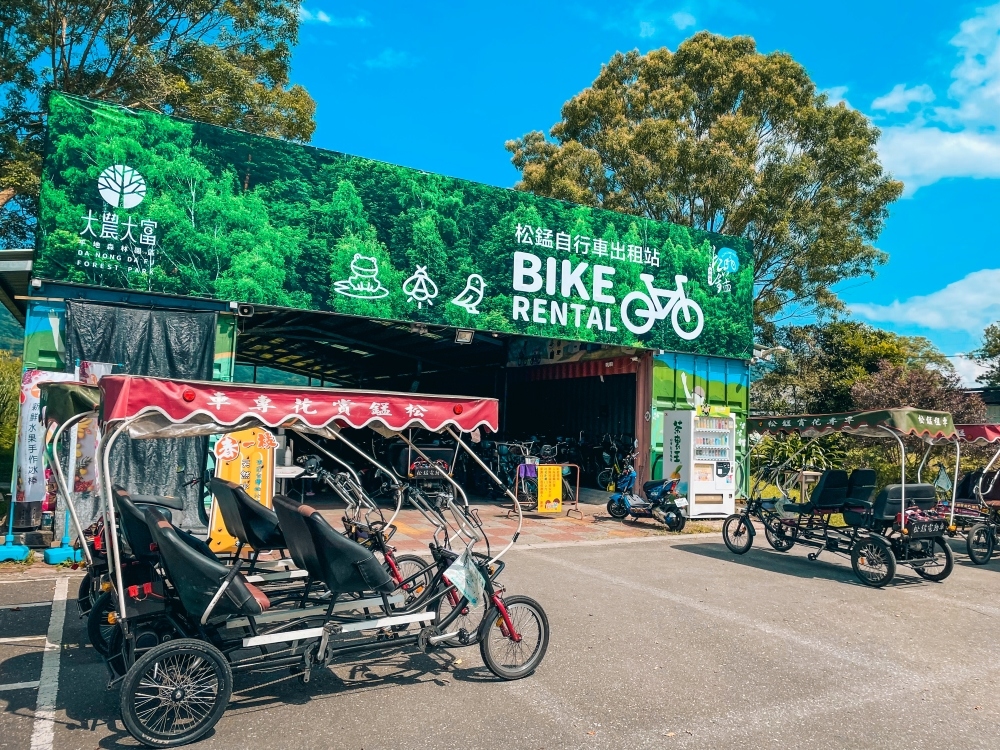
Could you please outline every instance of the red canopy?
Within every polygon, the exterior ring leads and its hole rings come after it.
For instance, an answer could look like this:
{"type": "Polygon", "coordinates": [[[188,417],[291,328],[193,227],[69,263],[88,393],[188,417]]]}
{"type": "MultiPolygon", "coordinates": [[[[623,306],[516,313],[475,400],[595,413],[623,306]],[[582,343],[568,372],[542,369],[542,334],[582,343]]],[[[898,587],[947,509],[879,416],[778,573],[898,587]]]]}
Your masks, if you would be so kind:
{"type": "Polygon", "coordinates": [[[487,398],[299,387],[174,380],[136,376],[111,375],[100,379],[102,421],[106,423],[140,417],[129,425],[132,437],[175,437],[211,434],[254,426],[281,427],[323,434],[348,426],[358,428],[370,425],[398,432],[411,427],[422,427],[436,432],[451,425],[463,432],[469,432],[482,425],[495,432],[498,428],[498,401],[487,398]]]}
{"type": "Polygon", "coordinates": [[[955,425],[959,438],[966,442],[982,445],[1000,442],[1000,425],[996,424],[971,424],[967,425],[955,425]]]}

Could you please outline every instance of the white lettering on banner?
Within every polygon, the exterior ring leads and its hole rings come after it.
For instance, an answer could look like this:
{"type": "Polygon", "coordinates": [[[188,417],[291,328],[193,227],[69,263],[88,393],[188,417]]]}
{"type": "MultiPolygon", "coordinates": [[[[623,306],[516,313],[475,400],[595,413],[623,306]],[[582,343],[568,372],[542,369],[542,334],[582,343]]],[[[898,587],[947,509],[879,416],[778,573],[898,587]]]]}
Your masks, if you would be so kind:
{"type": "Polygon", "coordinates": [[[533,302],[533,314],[532,318],[534,323],[544,324],[548,322],[545,317],[545,313],[544,309],[546,300],[537,297],[533,302]]]}
{"type": "Polygon", "coordinates": [[[583,272],[588,268],[589,264],[585,262],[573,268],[571,261],[563,260],[562,267],[561,291],[562,297],[570,297],[574,289],[575,289],[578,296],[585,300],[590,300],[582,280],[583,272]]]}
{"type": "Polygon", "coordinates": [[[571,307],[574,311],[575,315],[574,320],[574,324],[576,328],[580,328],[581,324],[581,313],[586,310],[586,306],[579,304],[574,304],[571,305],[571,307]]]}
{"type": "Polygon", "coordinates": [[[567,324],[567,302],[559,303],[553,300],[550,307],[550,320],[552,324],[566,326],[567,324]]]}
{"type": "Polygon", "coordinates": [[[610,290],[613,286],[613,282],[609,279],[605,279],[605,276],[611,276],[615,274],[615,268],[601,265],[595,265],[593,271],[593,301],[606,304],[613,304],[617,301],[613,295],[605,294],[603,290],[610,290]]]}
{"type": "Polygon", "coordinates": [[[605,330],[608,332],[616,332],[619,330],[611,322],[611,308],[605,308],[605,330]]]}
{"type": "Polygon", "coordinates": [[[591,307],[587,323],[587,328],[590,329],[595,327],[599,330],[603,330],[599,308],[595,307],[591,307]]]}
{"type": "Polygon", "coordinates": [[[551,296],[555,294],[556,290],[556,268],[557,262],[555,257],[548,257],[546,260],[546,277],[545,286],[546,294],[551,296]]]}
{"type": "Polygon", "coordinates": [[[524,297],[515,295],[513,298],[513,305],[512,320],[521,319],[529,323],[528,314],[530,303],[528,299],[524,297]]]}
{"type": "Polygon", "coordinates": [[[514,255],[514,273],[512,286],[514,290],[532,293],[539,291],[542,287],[543,281],[539,272],[542,263],[538,257],[530,253],[517,251],[514,255]]]}

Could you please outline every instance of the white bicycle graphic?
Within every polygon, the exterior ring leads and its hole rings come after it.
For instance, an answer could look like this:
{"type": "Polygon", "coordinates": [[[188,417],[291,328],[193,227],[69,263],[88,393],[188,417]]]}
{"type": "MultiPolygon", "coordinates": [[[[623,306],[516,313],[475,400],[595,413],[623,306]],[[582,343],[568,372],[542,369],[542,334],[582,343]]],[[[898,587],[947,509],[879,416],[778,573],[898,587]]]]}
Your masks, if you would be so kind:
{"type": "Polygon", "coordinates": [[[698,337],[703,329],[704,317],[702,310],[696,302],[686,297],[683,286],[688,280],[686,276],[675,275],[676,290],[659,289],[653,286],[654,278],[651,274],[640,274],[640,279],[645,283],[647,292],[633,291],[626,295],[621,304],[621,317],[624,324],[633,334],[640,335],[649,331],[657,320],[664,320],[669,314],[674,331],[679,337],[686,340],[692,340],[698,337]],[[633,322],[632,315],[644,321],[637,325],[633,322]],[[684,327],[680,323],[679,315],[683,315],[684,327]],[[631,315],[629,310],[632,305],[637,305],[631,315]],[[661,300],[669,300],[665,305],[661,305],[661,300]],[[691,327],[693,317],[696,325],[691,327]]]}

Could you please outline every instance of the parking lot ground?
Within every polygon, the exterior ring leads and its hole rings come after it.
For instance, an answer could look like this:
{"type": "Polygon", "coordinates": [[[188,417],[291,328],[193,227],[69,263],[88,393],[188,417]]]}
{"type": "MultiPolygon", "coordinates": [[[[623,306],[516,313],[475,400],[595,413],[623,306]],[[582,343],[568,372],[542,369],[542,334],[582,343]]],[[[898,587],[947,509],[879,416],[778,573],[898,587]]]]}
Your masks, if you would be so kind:
{"type": "MultiPolygon", "coordinates": [[[[996,728],[1000,719],[997,627],[1000,622],[1000,561],[976,568],[960,557],[953,576],[941,584],[926,583],[904,568],[888,588],[874,591],[856,581],[848,561],[829,555],[811,563],[800,548],[783,555],[758,546],[742,558],[733,556],[716,535],[633,537],[512,551],[504,578],[510,592],[532,595],[546,608],[552,633],[548,654],[536,674],[516,683],[500,683],[483,666],[477,648],[423,654],[408,652],[341,663],[304,686],[294,679],[267,685],[282,674],[237,678],[235,699],[212,735],[193,748],[414,748],[751,748],[997,748],[996,728]]],[[[71,600],[63,633],[51,748],[134,747],[118,717],[117,692],[104,690],[108,672],[89,646],[71,600]]],[[[0,745],[31,748],[35,693],[27,690],[0,692],[0,745]]],[[[0,610],[0,633],[44,634],[51,623],[50,608],[36,607],[36,612],[0,610]]],[[[18,651],[3,651],[3,680],[38,680],[37,647],[18,645],[18,651]]],[[[52,598],[53,581],[0,583],[0,605],[52,598]]]]}

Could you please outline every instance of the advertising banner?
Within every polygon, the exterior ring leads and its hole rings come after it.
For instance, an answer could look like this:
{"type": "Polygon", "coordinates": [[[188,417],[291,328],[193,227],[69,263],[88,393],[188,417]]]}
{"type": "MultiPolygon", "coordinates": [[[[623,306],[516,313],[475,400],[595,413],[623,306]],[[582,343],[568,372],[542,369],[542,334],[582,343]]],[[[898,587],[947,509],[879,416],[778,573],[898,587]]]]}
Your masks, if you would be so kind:
{"type": "Polygon", "coordinates": [[[538,496],[537,511],[541,513],[559,513],[562,509],[562,491],[563,487],[562,474],[562,465],[538,465],[537,470],[537,488],[538,496]]]}
{"type": "Polygon", "coordinates": [[[43,501],[43,510],[49,510],[55,507],[57,487],[43,463],[43,453],[45,443],[40,411],[40,393],[38,385],[43,382],[58,382],[75,380],[73,374],[33,370],[28,370],[23,374],[20,395],[20,407],[15,488],[16,502],[43,501]]]}
{"type": "Polygon", "coordinates": [[[751,249],[745,241],[678,225],[559,201],[148,112],[135,111],[56,93],[49,98],[49,148],[44,165],[35,276],[46,279],[401,321],[411,321],[550,338],[746,358],[751,354],[753,274],[751,249]]]}
{"type": "MultiPolygon", "coordinates": [[[[224,480],[241,485],[250,497],[269,508],[273,505],[275,452],[278,442],[272,433],[262,428],[252,428],[223,435],[215,444],[216,476],[224,480]]],[[[216,502],[213,498],[209,520],[210,546],[215,551],[235,551],[237,541],[226,528],[216,502]]]]}

